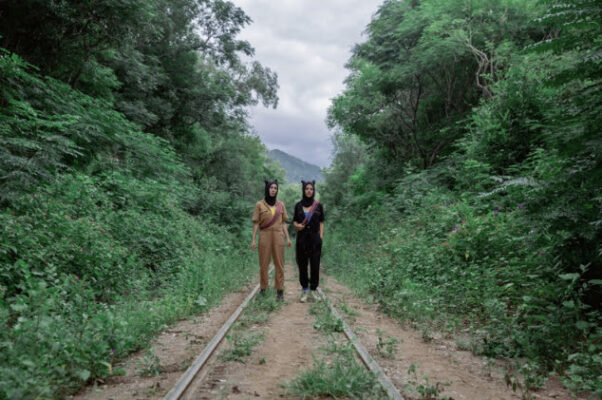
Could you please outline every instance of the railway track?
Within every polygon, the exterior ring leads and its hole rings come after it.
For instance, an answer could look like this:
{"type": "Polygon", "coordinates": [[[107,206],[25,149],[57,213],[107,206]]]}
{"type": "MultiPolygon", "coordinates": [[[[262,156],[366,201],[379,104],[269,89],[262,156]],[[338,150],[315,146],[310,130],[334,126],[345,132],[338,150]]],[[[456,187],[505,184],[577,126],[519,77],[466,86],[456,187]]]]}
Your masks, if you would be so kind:
{"type": "MultiPolygon", "coordinates": [[[[236,321],[241,316],[251,300],[255,297],[259,290],[259,284],[253,288],[253,289],[229,318],[222,326],[212,339],[191,365],[184,373],[164,398],[164,400],[179,400],[183,398],[191,384],[201,373],[236,321]]],[[[348,325],[335,308],[331,302],[321,289],[318,289],[319,294],[327,305],[334,316],[342,322],[343,332],[347,338],[352,344],[362,362],[376,377],[390,399],[399,400],[403,400],[402,396],[368,352],[348,325]]]]}

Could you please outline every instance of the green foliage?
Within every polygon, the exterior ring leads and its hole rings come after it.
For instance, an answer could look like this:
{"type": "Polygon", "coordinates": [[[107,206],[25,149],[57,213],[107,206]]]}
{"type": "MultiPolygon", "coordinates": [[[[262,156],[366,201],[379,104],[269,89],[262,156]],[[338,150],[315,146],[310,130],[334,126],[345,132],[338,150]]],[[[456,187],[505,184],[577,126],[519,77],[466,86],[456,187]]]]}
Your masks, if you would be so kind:
{"type": "MultiPolygon", "coordinates": [[[[243,62],[239,55],[252,56],[254,50],[249,43],[236,39],[236,35],[251,21],[241,9],[230,2],[219,0],[192,0],[141,2],[136,0],[121,2],[106,0],[91,8],[73,0],[39,6],[34,2],[7,1],[0,8],[0,45],[15,53],[2,58],[2,99],[3,111],[10,124],[3,127],[10,136],[2,142],[7,149],[0,161],[1,172],[7,169],[10,180],[0,185],[13,184],[0,193],[3,199],[25,187],[35,187],[38,177],[51,178],[52,172],[71,165],[75,158],[78,168],[102,152],[117,160],[121,157],[119,144],[129,139],[131,131],[144,130],[167,140],[172,146],[160,145],[176,153],[189,168],[195,183],[205,190],[222,192],[215,198],[198,192],[189,210],[197,213],[204,212],[202,204],[230,204],[236,218],[241,216],[244,206],[239,202],[252,200],[263,179],[273,168],[265,168],[265,149],[257,137],[249,135],[245,107],[261,102],[266,106],[277,106],[277,75],[257,62],[243,62]],[[15,54],[40,68],[41,77],[24,72],[24,63],[15,54]],[[73,87],[91,96],[85,97],[73,87]],[[47,74],[59,80],[48,79],[47,74]]],[[[218,222],[228,217],[228,208],[218,212],[218,222]]],[[[141,157],[150,167],[161,163],[141,157]]],[[[230,220],[223,225],[237,226],[230,220]]]]}
{"type": "Polygon", "coordinates": [[[316,320],[313,325],[314,329],[319,331],[328,333],[337,332],[343,332],[343,325],[342,321],[333,314],[328,306],[325,301],[318,302],[312,303],[309,310],[310,314],[314,315],[316,320]]]}
{"type": "Polygon", "coordinates": [[[393,358],[397,350],[397,345],[400,341],[399,339],[392,337],[387,337],[385,338],[384,334],[381,330],[377,329],[378,342],[376,346],[377,351],[382,357],[389,358],[393,358]]]}
{"type": "MultiPolygon", "coordinates": [[[[245,282],[255,264],[246,248],[240,248],[241,236],[254,201],[263,192],[262,178],[275,170],[266,164],[265,149],[257,137],[249,135],[244,107],[261,102],[267,106],[276,106],[277,75],[255,62],[244,64],[238,55],[252,56],[252,46],[234,37],[251,20],[238,8],[226,1],[106,1],[89,6],[80,2],[3,2],[0,6],[0,312],[0,398],[62,398],[89,381],[119,373],[111,366],[130,352],[147,347],[150,339],[171,322],[206,309],[220,299],[224,292],[245,282]]],[[[149,354],[141,372],[155,375],[158,365],[149,354]]]]}
{"type": "Polygon", "coordinates": [[[3,231],[0,255],[0,274],[3,286],[1,302],[4,320],[9,322],[0,330],[2,369],[0,391],[8,396],[53,398],[73,390],[90,378],[108,376],[112,361],[146,345],[147,341],[164,326],[188,314],[201,311],[221,297],[225,291],[242,282],[253,269],[254,261],[234,244],[236,237],[225,230],[202,222],[179,209],[177,199],[156,182],[126,181],[122,175],[94,178],[77,174],[65,177],[39,193],[18,198],[18,206],[1,213],[3,231]],[[120,179],[130,184],[119,186],[120,179]]]}
{"type": "Polygon", "coordinates": [[[355,359],[352,347],[348,346],[338,346],[337,351],[333,360],[321,360],[314,358],[313,367],[300,372],[295,378],[286,384],[287,393],[295,397],[308,398],[317,396],[344,397],[368,399],[377,399],[386,397],[375,376],[368,371],[364,366],[355,359]]]}
{"type": "Polygon", "coordinates": [[[450,385],[449,381],[444,384],[440,382],[436,382],[434,385],[429,383],[429,378],[426,376],[422,377],[423,383],[419,382],[417,374],[417,369],[415,364],[411,364],[407,372],[410,378],[405,387],[421,395],[420,399],[429,400],[454,400],[450,397],[441,397],[440,394],[444,391],[444,387],[450,385]]]}
{"type": "Polygon", "coordinates": [[[601,36],[602,30],[600,23],[602,19],[602,8],[597,0],[571,0],[560,2],[552,0],[541,0],[547,7],[546,13],[542,15],[539,21],[549,32],[548,37],[535,45],[534,49],[541,52],[550,50],[557,54],[576,52],[575,61],[552,79],[557,85],[575,79],[596,81],[600,79],[599,73],[601,58],[599,53],[602,46],[601,36]]]}
{"type": "Polygon", "coordinates": [[[433,165],[438,158],[448,153],[452,143],[462,135],[462,121],[481,97],[491,98],[490,84],[501,78],[517,48],[538,40],[541,31],[528,24],[539,8],[534,2],[510,0],[506,1],[483,0],[470,2],[429,0],[418,2],[388,1],[383,4],[368,27],[368,40],[354,49],[354,54],[347,66],[351,69],[345,92],[334,100],[329,113],[329,121],[332,126],[340,126],[345,133],[356,134],[366,141],[383,149],[384,159],[411,163],[422,168],[433,165]]]}
{"type": "Polygon", "coordinates": [[[327,190],[324,196],[336,205],[329,224],[334,231],[325,237],[325,260],[336,274],[380,303],[387,312],[420,328],[427,340],[433,328],[454,331],[468,329],[472,341],[465,346],[488,357],[522,357],[527,361],[508,376],[527,394],[553,370],[563,375],[566,384],[576,391],[589,390],[599,395],[600,348],[602,259],[601,144],[599,130],[602,107],[600,92],[600,6],[594,1],[493,2],[485,0],[469,2],[385,2],[370,24],[368,41],[358,46],[349,64],[351,72],[345,93],[333,101],[329,121],[342,128],[332,166],[326,173],[327,190]],[[432,90],[438,79],[451,84],[448,89],[432,90]],[[424,156],[437,153],[438,142],[447,143],[435,158],[424,156]],[[363,144],[351,146],[359,138],[363,144]]]}

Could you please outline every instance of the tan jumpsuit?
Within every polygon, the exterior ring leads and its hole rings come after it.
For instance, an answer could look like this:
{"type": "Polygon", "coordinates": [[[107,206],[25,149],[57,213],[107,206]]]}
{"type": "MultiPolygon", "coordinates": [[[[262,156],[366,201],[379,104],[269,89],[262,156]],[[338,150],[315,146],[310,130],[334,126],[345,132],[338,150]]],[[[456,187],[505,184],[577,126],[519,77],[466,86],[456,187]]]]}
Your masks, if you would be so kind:
{"type": "MultiPolygon", "coordinates": [[[[285,238],[283,230],[287,228],[285,224],[287,217],[286,209],[283,203],[280,217],[271,226],[265,229],[260,229],[258,251],[259,255],[260,275],[260,288],[265,290],[268,286],[268,273],[270,258],[272,258],[275,266],[275,286],[276,290],[283,290],[284,282],[284,256],[285,238]]],[[[270,210],[270,206],[263,200],[256,203],[253,215],[253,222],[257,223],[261,226],[266,224],[271,220],[273,216],[270,210]]]]}

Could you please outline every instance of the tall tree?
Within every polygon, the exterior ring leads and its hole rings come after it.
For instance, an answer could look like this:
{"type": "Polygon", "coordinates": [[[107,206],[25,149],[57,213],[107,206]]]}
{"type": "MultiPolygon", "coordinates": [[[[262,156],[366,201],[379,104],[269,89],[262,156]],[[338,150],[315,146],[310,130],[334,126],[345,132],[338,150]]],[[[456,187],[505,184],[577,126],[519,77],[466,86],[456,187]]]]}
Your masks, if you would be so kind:
{"type": "Polygon", "coordinates": [[[334,101],[329,115],[330,125],[340,125],[345,132],[352,133],[387,149],[389,159],[403,162],[410,161],[424,168],[433,164],[463,132],[460,122],[481,98],[491,96],[489,85],[502,76],[513,50],[530,43],[542,36],[541,32],[528,23],[534,16],[537,9],[531,2],[511,0],[477,2],[428,0],[419,2],[388,1],[383,4],[368,28],[368,41],[356,47],[348,66],[351,70],[346,91],[334,101]]]}

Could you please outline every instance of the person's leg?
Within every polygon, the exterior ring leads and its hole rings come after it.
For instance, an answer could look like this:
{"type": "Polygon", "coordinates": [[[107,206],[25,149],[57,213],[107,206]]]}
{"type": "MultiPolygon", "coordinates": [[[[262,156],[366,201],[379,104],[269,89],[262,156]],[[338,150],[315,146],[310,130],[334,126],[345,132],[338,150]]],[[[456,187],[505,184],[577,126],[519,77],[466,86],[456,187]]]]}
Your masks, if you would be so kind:
{"type": "Polygon", "coordinates": [[[259,256],[260,276],[260,288],[263,292],[267,288],[269,283],[268,278],[269,265],[271,254],[271,240],[270,235],[266,232],[260,232],[259,239],[258,252],[259,256]]]}
{"type": "Polygon", "coordinates": [[[320,238],[315,238],[319,241],[314,244],[311,254],[309,258],[310,264],[310,273],[311,271],[310,280],[310,290],[315,291],[319,285],[319,275],[321,252],[321,247],[320,238]]]}
{"type": "Polygon", "coordinates": [[[272,255],[275,268],[275,286],[277,293],[278,299],[283,299],[284,279],[284,247],[285,245],[283,233],[279,231],[274,231],[272,238],[272,255]]]}
{"type": "Polygon", "coordinates": [[[310,269],[311,273],[310,280],[310,295],[312,300],[316,301],[320,301],[321,299],[317,292],[317,289],[319,285],[319,270],[320,266],[321,246],[321,239],[316,235],[314,241],[309,259],[310,259],[310,269]]]}
{"type": "Polygon", "coordinates": [[[302,289],[301,294],[299,299],[301,303],[307,302],[308,298],[308,291],[309,281],[308,272],[309,254],[307,250],[305,240],[308,238],[301,238],[300,241],[298,237],[296,245],[296,260],[298,265],[299,271],[299,279],[302,289]]]}
{"type": "Polygon", "coordinates": [[[309,285],[308,270],[308,265],[309,259],[305,250],[302,242],[300,242],[298,237],[296,245],[296,259],[299,271],[299,280],[300,284],[303,289],[307,289],[309,285]]]}

